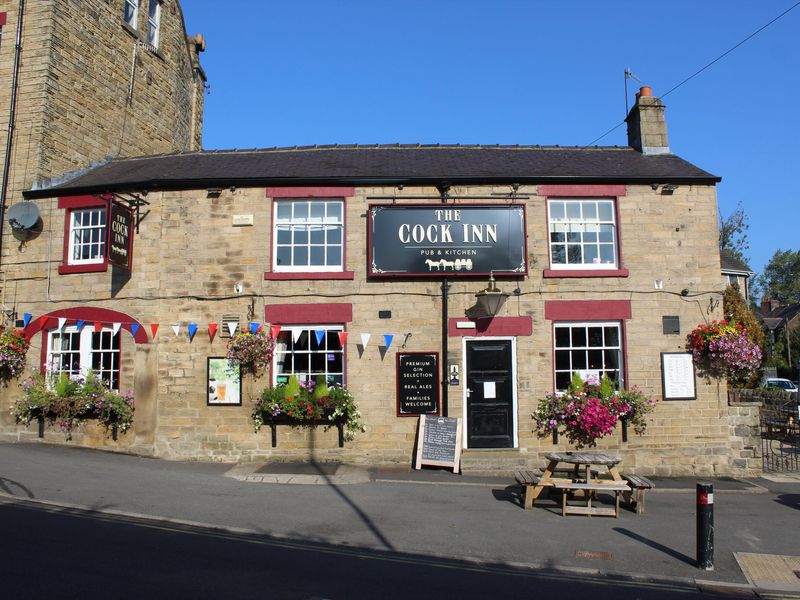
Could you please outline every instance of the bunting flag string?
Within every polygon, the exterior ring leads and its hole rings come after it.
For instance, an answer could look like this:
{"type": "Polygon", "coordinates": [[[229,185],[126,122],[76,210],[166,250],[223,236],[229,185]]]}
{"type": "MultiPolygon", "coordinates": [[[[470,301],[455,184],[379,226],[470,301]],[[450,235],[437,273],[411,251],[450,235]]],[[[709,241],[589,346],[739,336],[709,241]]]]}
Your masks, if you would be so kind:
{"type": "Polygon", "coordinates": [[[279,325],[273,325],[271,328],[271,334],[273,339],[277,339],[279,334],[281,330],[281,326],[279,325]]]}
{"type": "Polygon", "coordinates": [[[32,314],[28,313],[24,313],[23,315],[23,319],[24,327],[27,327],[30,322],[32,318],[32,314]]]}
{"type": "Polygon", "coordinates": [[[153,340],[155,338],[159,328],[159,324],[158,323],[154,323],[150,325],[150,327],[153,340]]]}
{"type": "Polygon", "coordinates": [[[295,329],[294,331],[293,329],[293,341],[295,345],[298,344],[303,333],[303,330],[299,329],[295,329]]]}
{"type": "Polygon", "coordinates": [[[189,340],[192,341],[197,331],[198,327],[199,326],[195,323],[189,323],[188,326],[188,330],[189,340]]]}
{"type": "Polygon", "coordinates": [[[103,327],[103,323],[99,321],[95,321],[94,324],[94,330],[97,332],[101,331],[103,327]]]}
{"type": "Polygon", "coordinates": [[[259,323],[255,322],[250,322],[250,333],[254,335],[256,334],[261,326],[259,323]]]}
{"type": "Polygon", "coordinates": [[[115,321],[112,325],[112,335],[116,335],[119,331],[121,327],[121,323],[115,321]]]}
{"type": "Polygon", "coordinates": [[[57,327],[58,331],[63,331],[63,329],[66,323],[67,319],[64,317],[59,317],[58,320],[58,325],[57,327]]]}
{"type": "Polygon", "coordinates": [[[81,332],[85,325],[85,321],[83,320],[77,320],[76,325],[77,331],[80,332],[81,332]]]}
{"type": "Polygon", "coordinates": [[[217,329],[217,324],[215,323],[209,323],[208,326],[208,330],[210,342],[213,342],[217,329]]]}
{"type": "Polygon", "coordinates": [[[130,326],[131,335],[135,337],[137,332],[139,328],[140,327],[138,323],[131,323],[130,326]]]}
{"type": "Polygon", "coordinates": [[[342,346],[343,348],[346,344],[348,333],[346,332],[338,332],[338,336],[341,348],[342,346]]]}
{"type": "Polygon", "coordinates": [[[371,335],[372,334],[366,333],[362,333],[360,337],[361,337],[361,344],[363,348],[366,348],[370,339],[371,335]]]}
{"type": "Polygon", "coordinates": [[[179,334],[180,328],[180,324],[174,324],[171,326],[176,338],[179,334]]]}
{"type": "Polygon", "coordinates": [[[238,323],[236,322],[227,322],[227,326],[229,331],[230,337],[233,337],[238,327],[238,323]]]}
{"type": "Polygon", "coordinates": [[[323,342],[325,335],[325,331],[323,330],[314,330],[314,331],[318,346],[321,346],[323,342]]]}
{"type": "Polygon", "coordinates": [[[393,340],[394,336],[393,334],[384,334],[383,337],[384,337],[385,345],[386,348],[389,349],[393,340]]]}

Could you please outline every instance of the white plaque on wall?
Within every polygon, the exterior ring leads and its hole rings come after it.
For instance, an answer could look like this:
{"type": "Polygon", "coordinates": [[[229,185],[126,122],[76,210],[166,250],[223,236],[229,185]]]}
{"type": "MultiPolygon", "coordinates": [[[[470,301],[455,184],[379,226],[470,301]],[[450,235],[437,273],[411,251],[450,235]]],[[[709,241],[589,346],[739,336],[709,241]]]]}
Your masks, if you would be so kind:
{"type": "Polygon", "coordinates": [[[663,396],[663,400],[696,400],[695,370],[691,353],[681,352],[661,352],[661,361],[663,396]]]}

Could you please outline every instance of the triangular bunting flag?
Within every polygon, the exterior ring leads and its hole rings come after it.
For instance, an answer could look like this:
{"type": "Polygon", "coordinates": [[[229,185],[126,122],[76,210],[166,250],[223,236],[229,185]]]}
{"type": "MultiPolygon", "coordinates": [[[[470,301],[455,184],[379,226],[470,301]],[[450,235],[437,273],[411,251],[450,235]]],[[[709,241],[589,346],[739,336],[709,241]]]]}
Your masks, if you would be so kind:
{"type": "Polygon", "coordinates": [[[176,337],[179,335],[180,328],[180,324],[173,324],[171,327],[176,337]]]}
{"type": "Polygon", "coordinates": [[[135,337],[138,330],[140,326],[138,323],[131,323],[130,327],[130,331],[133,337],[135,337]]]}
{"type": "Polygon", "coordinates": [[[294,329],[292,333],[294,344],[298,344],[301,336],[302,336],[304,330],[300,329],[294,329]]]}
{"type": "Polygon", "coordinates": [[[366,348],[368,344],[371,334],[367,333],[362,333],[360,337],[361,337],[361,344],[363,348],[366,348]]]}
{"type": "Polygon", "coordinates": [[[39,324],[41,329],[44,329],[48,321],[49,317],[45,316],[43,316],[39,318],[39,324]]]}
{"type": "Polygon", "coordinates": [[[32,318],[32,314],[28,313],[23,313],[23,318],[24,326],[27,327],[30,322],[32,318]]]}
{"type": "Polygon", "coordinates": [[[83,320],[77,320],[76,323],[76,325],[78,332],[81,332],[85,325],[85,321],[83,320]]]}
{"type": "Polygon", "coordinates": [[[230,335],[232,338],[234,336],[236,331],[238,327],[238,322],[228,322],[227,325],[230,335]]]}
{"type": "Polygon", "coordinates": [[[394,336],[393,334],[385,334],[383,335],[384,339],[386,348],[389,349],[393,340],[394,336]]]}
{"type": "Polygon", "coordinates": [[[209,323],[208,326],[209,337],[211,342],[213,342],[214,338],[215,337],[218,325],[215,323],[209,323]]]}
{"type": "Polygon", "coordinates": [[[96,332],[100,332],[103,328],[103,323],[99,321],[95,321],[94,324],[94,331],[96,332]]]}
{"type": "Polygon", "coordinates": [[[117,322],[116,322],[112,324],[112,334],[115,335],[118,333],[121,327],[121,323],[117,322]]]}
{"type": "Polygon", "coordinates": [[[321,346],[323,342],[325,335],[325,331],[323,330],[315,330],[315,334],[317,342],[317,344],[321,346]]]}
{"type": "Polygon", "coordinates": [[[250,330],[251,334],[255,335],[259,329],[260,328],[260,324],[256,322],[250,322],[250,330]]]}
{"type": "Polygon", "coordinates": [[[338,335],[339,341],[341,346],[343,347],[345,346],[348,334],[347,332],[339,332],[338,335]]]}
{"type": "Polygon", "coordinates": [[[61,318],[58,318],[58,329],[59,331],[63,330],[64,327],[67,319],[63,317],[59,317],[61,318]]]}
{"type": "Polygon", "coordinates": [[[197,331],[198,327],[199,326],[195,323],[189,323],[188,326],[188,332],[190,341],[192,341],[197,331]]]}
{"type": "Polygon", "coordinates": [[[279,334],[281,330],[281,326],[279,325],[273,325],[271,328],[271,334],[273,339],[277,339],[279,334]]]}
{"type": "Polygon", "coordinates": [[[152,323],[150,326],[152,337],[152,338],[156,338],[155,337],[159,328],[159,324],[157,323],[152,323]]]}

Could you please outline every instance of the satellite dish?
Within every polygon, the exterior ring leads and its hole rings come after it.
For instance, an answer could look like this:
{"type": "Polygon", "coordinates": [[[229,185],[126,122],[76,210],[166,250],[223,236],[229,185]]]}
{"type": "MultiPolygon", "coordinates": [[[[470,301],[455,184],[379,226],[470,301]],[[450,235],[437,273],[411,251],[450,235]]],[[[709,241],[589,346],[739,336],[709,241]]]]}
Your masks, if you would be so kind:
{"type": "Polygon", "coordinates": [[[39,223],[40,213],[38,206],[32,202],[24,201],[13,205],[7,210],[8,222],[15,231],[30,231],[39,223]]]}

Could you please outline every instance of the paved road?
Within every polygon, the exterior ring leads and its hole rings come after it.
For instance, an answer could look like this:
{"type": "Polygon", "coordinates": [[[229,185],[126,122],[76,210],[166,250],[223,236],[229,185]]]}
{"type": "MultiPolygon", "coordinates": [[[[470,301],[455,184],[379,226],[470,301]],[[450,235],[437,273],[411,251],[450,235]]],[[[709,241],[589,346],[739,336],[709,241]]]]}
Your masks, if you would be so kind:
{"type": "MultiPolygon", "coordinates": [[[[3,536],[0,573],[17,564],[2,580],[22,594],[7,597],[28,597],[18,575],[44,572],[52,562],[40,563],[41,557],[63,555],[64,574],[80,574],[98,559],[100,583],[107,572],[138,573],[144,578],[142,597],[150,596],[160,580],[170,590],[189,575],[196,587],[209,595],[222,582],[236,581],[242,596],[266,579],[282,591],[274,597],[333,598],[376,597],[365,592],[387,586],[386,597],[427,597],[411,585],[418,581],[430,587],[432,597],[446,583],[459,592],[444,597],[490,597],[514,580],[524,580],[521,589],[571,585],[576,593],[597,583],[597,573],[611,574],[591,595],[614,593],[616,597],[652,597],[691,590],[692,579],[746,583],[732,552],[796,554],[800,527],[800,483],[768,484],[764,494],[719,492],[716,498],[716,570],[701,573],[694,566],[694,494],[657,492],[649,496],[646,516],[623,511],[620,519],[561,517],[554,503],[543,503],[532,511],[521,511],[507,481],[499,480],[493,485],[457,486],[413,482],[376,482],[348,485],[286,485],[242,482],[225,476],[231,465],[171,462],[43,444],[0,444],[0,492],[6,497],[0,508],[3,536]],[[621,588],[627,573],[669,579],[671,583],[651,587],[621,588]],[[331,583],[328,568],[350,574],[331,583]],[[555,568],[570,570],[554,578],[547,570],[555,568]],[[12,499],[45,501],[56,505],[16,502],[12,499]],[[64,505],[84,507],[76,511],[62,510],[64,505]],[[136,514],[158,519],[137,519],[136,514]]],[[[84,597],[91,597],[92,579],[77,578],[84,597]]],[[[23,578],[34,591],[41,577],[23,578]]]]}

